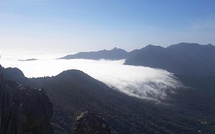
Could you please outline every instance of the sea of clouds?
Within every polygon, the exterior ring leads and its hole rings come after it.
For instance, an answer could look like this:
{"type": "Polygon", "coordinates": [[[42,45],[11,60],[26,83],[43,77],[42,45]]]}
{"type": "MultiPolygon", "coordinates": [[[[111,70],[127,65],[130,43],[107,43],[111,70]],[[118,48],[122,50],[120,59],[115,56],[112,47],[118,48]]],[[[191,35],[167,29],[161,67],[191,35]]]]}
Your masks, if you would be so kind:
{"type": "Polygon", "coordinates": [[[143,99],[158,100],[162,100],[167,98],[169,93],[174,93],[176,88],[177,89],[183,85],[170,73],[164,70],[137,66],[123,65],[124,60],[111,61],[109,60],[97,60],[74,59],[70,60],[56,59],[66,55],[69,53],[49,52],[45,52],[23,51],[25,52],[18,51],[14,52],[8,51],[6,52],[2,52],[0,62],[3,67],[16,67],[23,71],[26,77],[35,77],[54,76],[60,73],[65,70],[73,69],[77,69],[82,71],[94,78],[101,81],[106,84],[112,88],[131,96],[134,96],[143,99]],[[28,61],[24,61],[27,59],[31,59],[33,58],[38,60],[28,61]]]}

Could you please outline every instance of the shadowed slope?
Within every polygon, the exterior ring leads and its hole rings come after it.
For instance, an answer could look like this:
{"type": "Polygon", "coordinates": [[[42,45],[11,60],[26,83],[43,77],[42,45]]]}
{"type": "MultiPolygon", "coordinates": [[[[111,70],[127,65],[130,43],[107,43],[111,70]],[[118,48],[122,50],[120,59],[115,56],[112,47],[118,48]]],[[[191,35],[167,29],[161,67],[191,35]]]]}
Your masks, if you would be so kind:
{"type": "Polygon", "coordinates": [[[203,76],[207,75],[211,75],[215,76],[215,46],[211,45],[212,44],[206,45],[201,45],[194,43],[179,43],[179,44],[168,46],[170,47],[164,48],[150,45],[142,49],[131,52],[131,56],[130,57],[126,59],[125,64],[132,65],[144,66],[163,69],[173,73],[185,75],[203,76]]]}
{"type": "Polygon", "coordinates": [[[100,115],[106,119],[111,129],[114,134],[120,133],[127,134],[134,133],[167,134],[183,133],[186,134],[196,134],[199,130],[203,133],[208,134],[215,132],[215,121],[214,123],[215,115],[214,113],[215,109],[215,95],[214,91],[190,89],[180,89],[175,95],[171,95],[171,99],[166,100],[165,104],[157,104],[153,102],[139,99],[125,95],[112,89],[82,72],[77,70],[68,70],[54,77],[37,78],[29,80],[31,86],[39,88],[45,88],[47,93],[53,104],[54,110],[54,114],[52,119],[52,123],[54,127],[55,133],[66,134],[73,133],[73,127],[77,116],[84,111],[90,111],[99,115],[100,115]]]}
{"type": "MultiPolygon", "coordinates": [[[[18,83],[14,81],[7,80],[4,78],[5,72],[8,72],[8,70],[3,73],[1,72],[4,70],[0,65],[0,133],[3,134],[27,134],[31,133],[36,134],[51,134],[53,133],[50,122],[50,118],[52,117],[53,111],[52,105],[44,89],[35,89],[28,87],[24,87],[18,83]]],[[[21,78],[20,75],[23,76],[21,72],[20,73],[15,73],[14,76],[9,78],[21,78]]],[[[10,69],[13,72],[18,70],[16,69],[10,69]]],[[[5,75],[8,76],[10,75],[5,75]]]]}
{"type": "MultiPolygon", "coordinates": [[[[118,92],[110,88],[104,84],[94,79],[80,71],[76,70],[69,70],[62,73],[54,77],[40,78],[31,80],[38,86],[44,86],[54,105],[55,112],[54,115],[53,122],[55,126],[55,130],[60,133],[71,133],[72,131],[71,126],[74,126],[75,118],[79,114],[84,111],[91,111],[98,114],[107,119],[108,122],[114,134],[115,133],[125,133],[123,134],[135,133],[196,133],[198,126],[198,119],[202,119],[202,116],[207,113],[212,116],[212,112],[204,111],[202,115],[198,113],[201,111],[195,109],[189,108],[189,104],[197,101],[197,97],[196,99],[187,101],[186,97],[187,98],[191,98],[192,94],[186,94],[187,90],[183,90],[179,93],[180,97],[174,96],[178,100],[173,99],[166,102],[175,106],[166,106],[162,104],[155,104],[152,102],[130,97],[124,94],[118,92]],[[189,117],[191,113],[193,116],[189,117]]],[[[201,131],[207,132],[211,131],[209,126],[210,129],[205,128],[201,131]]],[[[202,108],[204,106],[194,103],[196,107],[202,108]]],[[[203,94],[203,98],[209,94],[203,94]]],[[[209,103],[210,107],[212,107],[213,103],[209,103]]],[[[194,93],[198,96],[198,92],[194,93]]],[[[200,95],[198,99],[202,98],[200,95]]],[[[190,92],[194,92],[191,89],[190,92]]]]}

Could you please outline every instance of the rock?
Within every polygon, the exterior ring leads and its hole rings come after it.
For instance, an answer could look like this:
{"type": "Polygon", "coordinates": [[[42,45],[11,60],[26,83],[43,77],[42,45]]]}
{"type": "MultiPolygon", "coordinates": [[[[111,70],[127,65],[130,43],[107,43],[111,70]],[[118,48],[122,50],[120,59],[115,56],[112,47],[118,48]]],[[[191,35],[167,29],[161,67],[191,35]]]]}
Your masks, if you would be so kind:
{"type": "Polygon", "coordinates": [[[49,100],[49,99],[44,90],[45,89],[36,89],[28,88],[24,87],[16,82],[7,80],[6,81],[1,73],[0,74],[0,134],[49,134],[53,133],[52,128],[51,130],[50,120],[52,116],[53,112],[52,104],[49,100]]]}
{"type": "Polygon", "coordinates": [[[22,104],[23,116],[21,116],[26,118],[22,119],[23,132],[31,132],[34,134],[47,134],[52,133],[51,127],[50,124],[50,118],[52,117],[53,111],[51,102],[50,102],[48,97],[45,92],[44,89],[40,89],[22,88],[22,104]]]}
{"type": "Polygon", "coordinates": [[[20,114],[20,108],[21,100],[20,91],[17,87],[16,89],[16,84],[15,82],[7,81],[7,84],[3,77],[4,76],[0,75],[0,133],[3,134],[20,134],[21,132],[20,114]]]}
{"type": "Polygon", "coordinates": [[[89,112],[85,111],[87,112],[83,112],[80,116],[77,117],[75,126],[74,127],[74,134],[111,134],[111,132],[110,128],[107,123],[107,121],[103,118],[93,113],[89,112]]]}

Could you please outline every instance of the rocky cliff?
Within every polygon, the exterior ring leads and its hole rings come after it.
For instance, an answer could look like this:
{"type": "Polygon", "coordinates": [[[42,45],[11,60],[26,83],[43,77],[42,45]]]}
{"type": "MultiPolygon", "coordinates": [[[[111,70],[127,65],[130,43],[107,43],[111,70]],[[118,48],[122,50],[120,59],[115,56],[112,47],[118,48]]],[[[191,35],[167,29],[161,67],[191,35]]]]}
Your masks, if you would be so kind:
{"type": "Polygon", "coordinates": [[[52,103],[50,102],[48,97],[45,92],[44,89],[33,89],[29,87],[24,87],[18,83],[13,81],[6,80],[0,71],[0,134],[49,134],[53,133],[51,128],[50,121],[51,118],[53,113],[52,103]]]}

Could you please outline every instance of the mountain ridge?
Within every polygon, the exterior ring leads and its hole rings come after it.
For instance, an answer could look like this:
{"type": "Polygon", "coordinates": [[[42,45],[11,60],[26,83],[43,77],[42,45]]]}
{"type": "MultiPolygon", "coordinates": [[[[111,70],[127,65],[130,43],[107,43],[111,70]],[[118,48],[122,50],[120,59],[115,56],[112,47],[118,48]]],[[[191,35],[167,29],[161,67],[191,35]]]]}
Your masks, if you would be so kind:
{"type": "Polygon", "coordinates": [[[127,58],[127,54],[128,52],[122,49],[118,48],[114,47],[116,48],[114,48],[110,50],[103,50],[88,52],[80,52],[72,55],[68,55],[60,58],[58,59],[91,59],[98,60],[102,59],[111,60],[118,60],[127,58]]]}
{"type": "Polygon", "coordinates": [[[173,45],[172,45],[166,48],[161,47],[157,46],[149,45],[141,49],[137,50],[136,49],[134,54],[128,58],[126,60],[124,64],[127,65],[145,66],[155,68],[160,68],[176,74],[191,75],[203,75],[203,76],[207,75],[211,75],[215,76],[215,46],[211,45],[212,44],[206,45],[202,45],[195,43],[181,43],[173,45]]]}
{"type": "Polygon", "coordinates": [[[115,48],[111,50],[104,50],[88,52],[82,52],[72,55],[68,55],[58,59],[87,59],[98,60],[102,59],[109,60],[116,60],[125,59],[125,65],[145,66],[147,67],[158,68],[166,70],[172,73],[184,75],[192,75],[207,76],[211,76],[209,75],[215,76],[215,46],[211,44],[201,45],[197,43],[190,43],[183,42],[171,45],[165,48],[160,46],[148,45],[140,49],[136,49],[130,52],[124,50],[119,48],[115,48]]]}
{"type": "MultiPolygon", "coordinates": [[[[110,88],[103,83],[78,70],[67,70],[56,76],[40,78],[33,78],[29,79],[29,86],[37,88],[44,88],[53,105],[54,113],[51,121],[54,132],[64,134],[73,133],[72,128],[75,123],[75,117],[84,111],[90,111],[94,113],[97,113],[107,120],[113,134],[124,133],[124,134],[137,133],[165,133],[169,134],[178,133],[184,133],[195,134],[199,130],[207,134],[213,132],[215,115],[214,112],[214,91],[190,89],[182,89],[178,90],[177,94],[173,95],[174,99],[169,99],[165,102],[171,105],[155,104],[154,102],[140,99],[134,97],[128,96],[110,88]],[[200,124],[203,120],[207,124],[200,124]]],[[[18,77],[9,77],[13,79],[18,77]]]]}
{"type": "Polygon", "coordinates": [[[31,133],[38,134],[52,134],[53,132],[50,121],[53,113],[53,109],[52,104],[49,99],[44,89],[37,89],[29,87],[25,87],[16,81],[12,81],[12,79],[16,79],[17,80],[24,76],[22,72],[18,71],[20,70],[16,68],[11,68],[7,70],[1,67],[1,64],[0,66],[0,133],[3,134],[27,134],[31,133]],[[20,73],[15,73],[13,77],[10,77],[13,72],[19,72],[20,73]],[[20,75],[21,73],[21,76],[15,76],[16,75],[20,75]],[[10,75],[6,75],[9,73],[10,75]]]}
{"type": "MultiPolygon", "coordinates": [[[[215,77],[211,77],[210,79],[206,79],[203,77],[197,78],[196,76],[188,77],[184,74],[176,75],[181,81],[192,88],[186,89],[181,88],[177,90],[176,94],[172,94],[168,99],[163,102],[166,104],[156,104],[152,101],[144,100],[129,96],[112,89],[103,83],[95,79],[81,71],[77,70],[67,70],[53,77],[27,78],[23,75],[22,71],[17,68],[13,68],[5,69],[0,66],[0,69],[7,78],[20,82],[21,84],[39,89],[44,88],[53,105],[54,111],[53,117],[51,120],[55,133],[67,134],[72,132],[72,126],[74,126],[75,121],[75,117],[84,111],[91,111],[98,114],[107,119],[113,134],[122,133],[126,134],[135,133],[165,133],[169,134],[178,133],[197,134],[199,129],[202,133],[209,134],[215,131],[215,124],[214,120],[215,116],[214,112],[215,108],[214,103],[215,105],[214,83],[215,77]]],[[[176,63],[188,55],[186,55],[181,58],[181,54],[176,48],[176,56],[170,57],[172,53],[167,53],[165,48],[149,45],[151,46],[134,51],[132,56],[137,56],[142,62],[142,56],[144,55],[148,56],[150,54],[155,55],[155,59],[168,57],[167,64],[170,60],[174,61],[177,56],[180,56],[176,63]]],[[[164,61],[158,61],[157,66],[164,61]]],[[[208,45],[208,47],[214,48],[214,46],[208,45]]],[[[152,57],[148,57],[149,60],[152,57]]]]}

